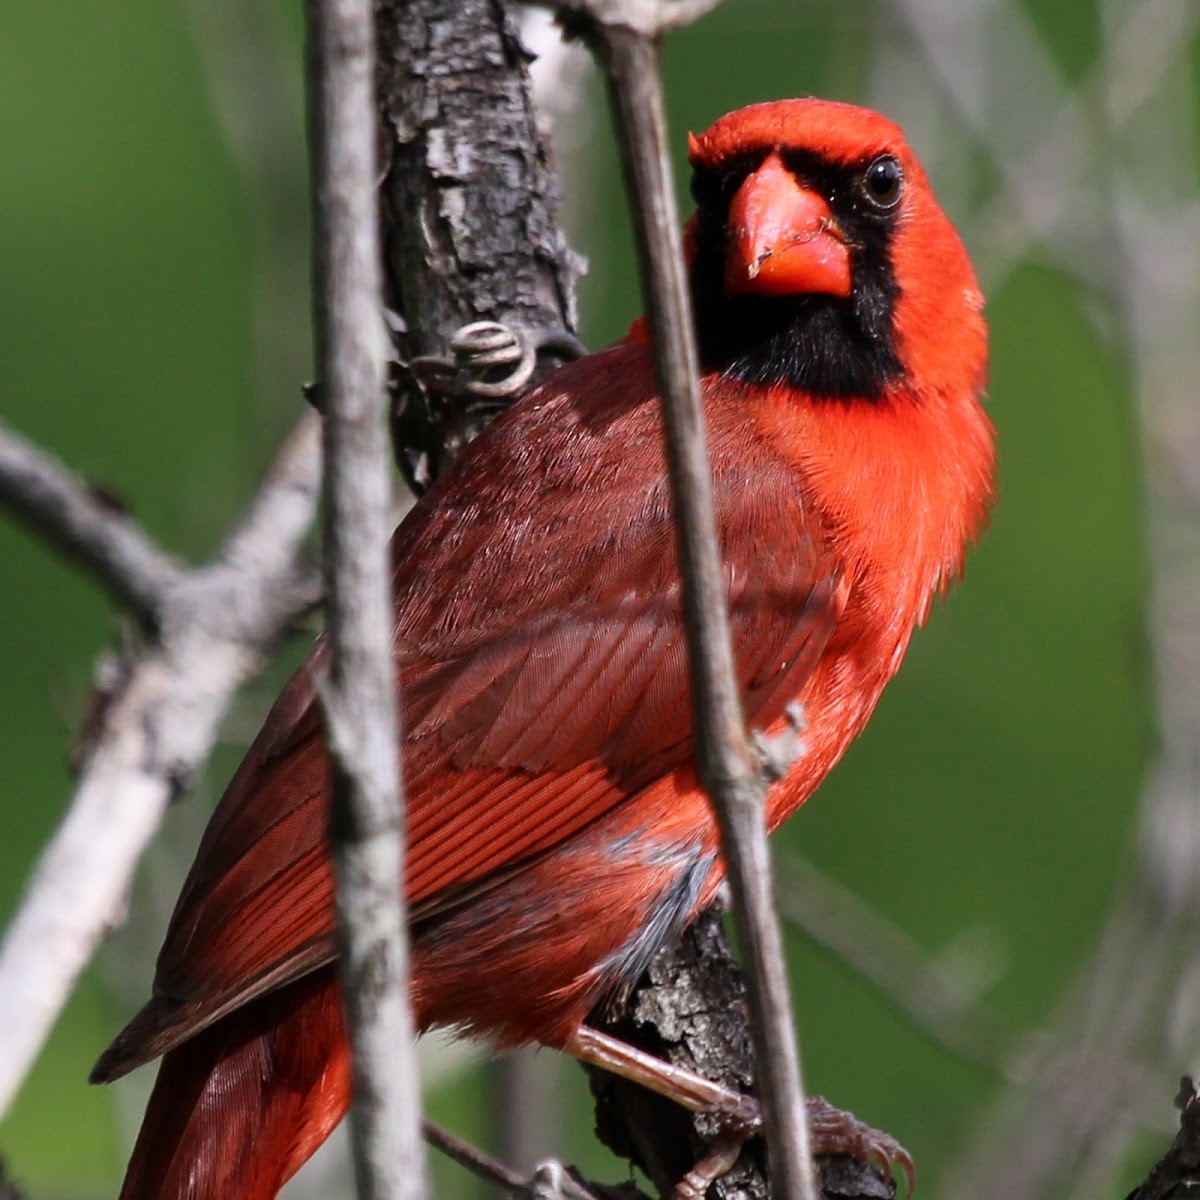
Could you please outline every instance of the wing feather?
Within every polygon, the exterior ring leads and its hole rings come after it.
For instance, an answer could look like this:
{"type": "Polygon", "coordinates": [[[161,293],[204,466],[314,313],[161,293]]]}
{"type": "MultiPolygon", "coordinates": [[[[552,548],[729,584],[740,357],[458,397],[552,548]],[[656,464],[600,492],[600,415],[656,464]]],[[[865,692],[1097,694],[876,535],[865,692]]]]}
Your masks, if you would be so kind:
{"type": "MultiPolygon", "coordinates": [[[[409,834],[408,889],[413,918],[445,907],[571,837],[658,777],[690,761],[692,736],[676,558],[657,407],[644,346],[620,345],[562,371],[495,423],[402,525],[396,536],[397,657],[402,696],[409,834]]],[[[332,878],[325,845],[327,771],[312,687],[325,651],[320,647],[283,694],[219,806],[184,887],[160,956],[152,1012],[155,1036],[126,1036],[128,1065],[174,1044],[261,991],[305,974],[332,957],[332,878]]],[[[799,692],[831,633],[838,568],[794,470],[760,443],[736,405],[709,387],[706,400],[735,655],[748,721],[767,727],[799,692]]]]}

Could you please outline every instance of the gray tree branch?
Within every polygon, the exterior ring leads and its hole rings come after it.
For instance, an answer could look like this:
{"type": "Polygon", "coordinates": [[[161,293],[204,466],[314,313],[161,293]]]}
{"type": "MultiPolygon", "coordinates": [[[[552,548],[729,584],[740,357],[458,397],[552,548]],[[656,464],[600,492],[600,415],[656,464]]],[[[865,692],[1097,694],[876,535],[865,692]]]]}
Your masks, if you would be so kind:
{"type": "Polygon", "coordinates": [[[158,623],[165,595],[182,580],[183,567],[160,550],[120,507],[68,471],[62,464],[0,422],[0,502],[64,553],[84,565],[111,595],[149,628],[158,623]]]}
{"type": "Polygon", "coordinates": [[[381,198],[388,305],[399,315],[396,343],[402,362],[396,401],[394,431],[402,467],[419,486],[435,478],[517,391],[500,400],[465,396],[453,377],[428,381],[415,370],[421,362],[446,358],[458,330],[480,320],[499,321],[526,340],[537,355],[537,375],[576,353],[574,286],[583,264],[570,250],[558,225],[559,184],[537,125],[530,94],[526,52],[501,0],[379,0],[381,142],[383,147],[381,198]]]}
{"type": "Polygon", "coordinates": [[[404,843],[390,576],[390,457],[385,420],[386,341],[376,200],[375,67],[373,14],[370,0],[310,0],[306,7],[309,51],[309,111],[314,203],[314,328],[325,413],[326,483],[325,564],[328,589],[329,675],[321,687],[333,773],[330,833],[336,880],[337,939],[353,1065],[351,1132],[358,1195],[363,1200],[414,1200],[427,1194],[414,1035],[408,996],[408,959],[403,877],[404,843]]]}
{"type": "Polygon", "coordinates": [[[269,473],[247,515],[211,564],[187,572],[177,568],[120,512],[105,513],[81,485],[37,455],[43,473],[8,506],[90,568],[118,593],[110,578],[119,570],[149,565],[130,589],[142,598],[139,615],[153,612],[157,629],[139,659],[126,663],[113,690],[102,697],[83,750],[76,791],[64,820],[41,855],[0,946],[0,1117],[7,1110],[77,979],[106,930],[119,919],[132,875],[166,808],[209,755],[234,689],[262,666],[266,653],[299,610],[313,601],[311,578],[295,566],[298,547],[314,516],[321,468],[317,417],[309,414],[300,422],[269,473]]]}

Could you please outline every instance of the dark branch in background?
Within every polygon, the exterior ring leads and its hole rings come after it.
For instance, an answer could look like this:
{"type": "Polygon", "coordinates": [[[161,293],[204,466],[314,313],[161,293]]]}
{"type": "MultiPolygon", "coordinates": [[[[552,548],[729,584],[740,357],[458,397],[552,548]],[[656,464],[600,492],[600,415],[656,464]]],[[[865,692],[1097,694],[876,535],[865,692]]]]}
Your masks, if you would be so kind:
{"type": "Polygon", "coordinates": [[[374,28],[370,0],[308,0],[307,10],[309,102],[314,208],[314,331],[325,410],[326,487],[325,562],[328,596],[329,676],[320,685],[332,764],[330,836],[336,878],[337,940],[353,1066],[351,1138],[359,1200],[418,1200],[426,1194],[414,1032],[408,996],[408,963],[403,872],[404,842],[389,558],[391,471],[385,420],[386,336],[383,323],[374,123],[374,28]]]}
{"type": "Polygon", "coordinates": [[[556,1161],[551,1160],[538,1164],[529,1179],[484,1152],[429,1122],[424,1122],[425,1139],[480,1180],[496,1185],[507,1195],[530,1200],[647,1200],[633,1185],[625,1184],[612,1188],[583,1182],[574,1171],[568,1171],[556,1161]]]}
{"type": "Polygon", "coordinates": [[[1127,1195],[1127,1200],[1184,1200],[1200,1191],[1200,1097],[1196,1096],[1196,1086],[1190,1077],[1184,1074],[1175,1102],[1176,1109],[1180,1109],[1180,1130],[1170,1148],[1154,1165],[1144,1183],[1127,1195]]]}
{"type": "Polygon", "coordinates": [[[1181,1112],[1179,1133],[1166,1154],[1152,1169],[1144,1183],[1130,1194],[1127,1200],[1187,1200],[1188,1196],[1200,1193],[1200,1101],[1192,1078],[1183,1077],[1175,1103],[1181,1112]]]}
{"type": "Polygon", "coordinates": [[[0,1160],[0,1200],[25,1200],[24,1193],[8,1178],[3,1160],[0,1160]]]}

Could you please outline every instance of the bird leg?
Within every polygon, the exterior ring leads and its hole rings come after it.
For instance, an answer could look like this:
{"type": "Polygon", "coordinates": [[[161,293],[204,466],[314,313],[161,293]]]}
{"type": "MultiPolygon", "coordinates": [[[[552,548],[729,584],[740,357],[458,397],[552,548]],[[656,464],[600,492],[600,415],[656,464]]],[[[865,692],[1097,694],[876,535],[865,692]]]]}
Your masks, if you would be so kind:
{"type": "MultiPolygon", "coordinates": [[[[725,1127],[705,1155],[675,1187],[671,1200],[696,1200],[704,1196],[709,1186],[732,1167],[744,1143],[762,1130],[761,1110],[756,1099],[709,1080],[695,1072],[663,1060],[584,1024],[561,1049],[579,1060],[626,1078],[695,1112],[714,1114],[724,1119],[725,1127]]],[[[863,1123],[852,1114],[833,1106],[821,1096],[808,1096],[807,1107],[810,1141],[813,1157],[843,1155],[874,1164],[890,1182],[897,1166],[905,1177],[910,1195],[915,1187],[915,1166],[911,1156],[896,1139],[863,1123]]]]}
{"type": "Polygon", "coordinates": [[[563,1051],[581,1061],[619,1075],[675,1102],[690,1111],[715,1114],[726,1119],[731,1129],[745,1132],[745,1140],[761,1131],[761,1113],[757,1100],[709,1080],[695,1072],[668,1062],[586,1025],[581,1025],[574,1035],[563,1047],[563,1051]]]}

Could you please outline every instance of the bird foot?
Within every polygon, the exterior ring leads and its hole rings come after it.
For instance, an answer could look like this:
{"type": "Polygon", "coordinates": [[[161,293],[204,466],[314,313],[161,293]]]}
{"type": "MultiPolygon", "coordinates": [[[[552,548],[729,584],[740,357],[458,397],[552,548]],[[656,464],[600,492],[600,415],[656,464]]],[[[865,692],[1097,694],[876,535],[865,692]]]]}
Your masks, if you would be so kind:
{"type": "Polygon", "coordinates": [[[722,1118],[725,1129],[743,1135],[743,1141],[761,1131],[761,1115],[758,1103],[755,1099],[707,1079],[692,1070],[669,1063],[618,1039],[585,1025],[562,1047],[565,1052],[580,1060],[626,1078],[672,1100],[691,1111],[713,1114],[722,1118]]]}
{"type": "Polygon", "coordinates": [[[808,1098],[807,1107],[811,1149],[813,1156],[845,1155],[875,1165],[888,1180],[893,1181],[897,1167],[906,1179],[908,1196],[914,1192],[916,1180],[915,1164],[909,1152],[892,1136],[869,1126],[850,1113],[835,1107],[822,1097],[813,1095],[808,1098]]]}
{"type": "MultiPolygon", "coordinates": [[[[563,1049],[572,1056],[637,1082],[693,1111],[709,1113],[722,1118],[722,1129],[704,1156],[675,1187],[671,1200],[701,1200],[710,1185],[732,1168],[743,1145],[762,1130],[761,1109],[756,1099],[706,1079],[693,1071],[671,1064],[588,1026],[581,1026],[563,1049]]],[[[915,1166],[911,1156],[895,1138],[871,1127],[817,1095],[806,1101],[812,1157],[842,1155],[875,1165],[890,1182],[897,1167],[905,1177],[909,1195],[915,1187],[915,1166]]]]}
{"type": "MultiPolygon", "coordinates": [[[[914,1192],[916,1179],[915,1164],[910,1154],[895,1138],[866,1124],[847,1111],[838,1109],[819,1095],[807,1098],[807,1108],[811,1153],[813,1157],[846,1156],[875,1166],[889,1183],[894,1182],[897,1168],[904,1175],[909,1197],[914,1192]]],[[[729,1123],[710,1145],[706,1153],[676,1185],[670,1200],[703,1200],[710,1186],[733,1168],[745,1143],[762,1130],[758,1103],[750,1096],[738,1096],[739,1104],[726,1106],[721,1113],[729,1123]]]]}

